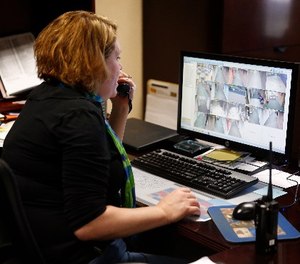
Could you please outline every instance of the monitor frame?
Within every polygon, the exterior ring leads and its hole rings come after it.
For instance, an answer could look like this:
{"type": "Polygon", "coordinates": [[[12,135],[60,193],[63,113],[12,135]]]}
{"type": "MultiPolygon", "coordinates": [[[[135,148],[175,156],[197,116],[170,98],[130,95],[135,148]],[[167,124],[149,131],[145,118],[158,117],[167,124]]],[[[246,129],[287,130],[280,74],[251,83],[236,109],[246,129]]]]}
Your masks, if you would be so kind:
{"type": "Polygon", "coordinates": [[[292,70],[292,76],[288,112],[288,116],[285,147],[285,153],[273,152],[274,157],[279,159],[285,162],[289,162],[292,158],[293,141],[294,141],[293,135],[295,122],[295,113],[297,88],[299,77],[299,64],[295,62],[291,62],[275,60],[246,57],[223,54],[218,54],[193,51],[181,51],[180,55],[179,82],[178,107],[177,124],[177,132],[181,135],[187,136],[191,138],[203,140],[212,143],[224,146],[231,149],[249,152],[256,157],[260,159],[267,159],[269,150],[255,146],[242,143],[231,140],[209,135],[195,131],[189,130],[181,126],[182,108],[183,81],[184,57],[191,57],[205,59],[217,60],[236,63],[240,63],[273,67],[278,67],[292,70]]]}

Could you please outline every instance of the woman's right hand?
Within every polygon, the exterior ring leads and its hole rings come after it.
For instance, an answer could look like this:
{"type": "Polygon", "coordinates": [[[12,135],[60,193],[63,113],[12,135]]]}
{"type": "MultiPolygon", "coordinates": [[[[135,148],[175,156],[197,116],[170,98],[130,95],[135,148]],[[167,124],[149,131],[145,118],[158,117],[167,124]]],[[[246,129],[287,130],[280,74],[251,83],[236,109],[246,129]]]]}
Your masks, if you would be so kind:
{"type": "Polygon", "coordinates": [[[166,216],[169,223],[178,221],[187,216],[196,215],[200,215],[200,205],[196,197],[189,188],[184,187],[176,189],[167,195],[162,199],[160,201],[156,206],[162,210],[166,216]]]}

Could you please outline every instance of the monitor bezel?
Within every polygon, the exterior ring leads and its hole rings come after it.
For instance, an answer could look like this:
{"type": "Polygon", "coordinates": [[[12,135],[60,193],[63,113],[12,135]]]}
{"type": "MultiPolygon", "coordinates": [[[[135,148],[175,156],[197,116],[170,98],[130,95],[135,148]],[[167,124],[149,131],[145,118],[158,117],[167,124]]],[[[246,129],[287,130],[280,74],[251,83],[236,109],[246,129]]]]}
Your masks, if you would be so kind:
{"type": "Polygon", "coordinates": [[[254,156],[260,159],[267,159],[269,150],[225,139],[189,130],[181,127],[182,99],[183,75],[184,57],[191,57],[224,61],[240,63],[259,65],[273,67],[287,68],[292,70],[292,78],[291,83],[289,107],[287,127],[287,133],[285,150],[285,154],[274,152],[275,157],[286,162],[292,159],[293,138],[293,134],[295,122],[295,110],[297,89],[299,70],[299,64],[295,62],[282,61],[278,60],[247,57],[224,54],[211,53],[194,51],[181,51],[180,54],[179,82],[178,101],[177,130],[178,134],[187,136],[194,139],[198,139],[210,142],[215,144],[224,146],[231,149],[249,152],[254,156]]]}

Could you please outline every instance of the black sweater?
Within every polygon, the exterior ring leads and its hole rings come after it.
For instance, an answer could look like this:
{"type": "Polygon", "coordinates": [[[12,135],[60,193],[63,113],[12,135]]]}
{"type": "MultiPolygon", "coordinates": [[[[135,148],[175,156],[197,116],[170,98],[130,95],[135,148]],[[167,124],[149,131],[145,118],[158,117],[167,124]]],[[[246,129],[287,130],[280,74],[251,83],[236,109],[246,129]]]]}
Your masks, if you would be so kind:
{"type": "Polygon", "coordinates": [[[44,82],[33,90],[28,99],[18,118],[5,139],[2,156],[9,164],[17,176],[22,198],[34,233],[48,263],[86,263],[97,255],[94,246],[103,248],[108,241],[96,242],[81,242],[72,233],[77,229],[95,218],[105,211],[107,204],[120,205],[119,193],[120,187],[123,183],[124,175],[119,155],[109,135],[107,134],[100,104],[87,99],[80,91],[67,86],[55,85],[44,82]]]}

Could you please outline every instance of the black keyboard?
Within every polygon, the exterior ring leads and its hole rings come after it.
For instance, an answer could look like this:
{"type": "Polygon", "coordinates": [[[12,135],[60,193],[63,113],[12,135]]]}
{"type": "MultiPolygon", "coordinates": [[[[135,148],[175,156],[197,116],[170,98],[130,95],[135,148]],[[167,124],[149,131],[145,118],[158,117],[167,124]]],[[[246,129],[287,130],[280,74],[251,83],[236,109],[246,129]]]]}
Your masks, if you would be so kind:
{"type": "Polygon", "coordinates": [[[131,162],[133,166],[161,177],[195,189],[201,191],[227,199],[231,198],[235,195],[258,182],[258,179],[252,176],[223,168],[213,164],[191,158],[163,149],[156,150],[136,158],[131,162]]]}

